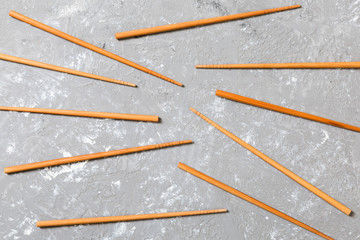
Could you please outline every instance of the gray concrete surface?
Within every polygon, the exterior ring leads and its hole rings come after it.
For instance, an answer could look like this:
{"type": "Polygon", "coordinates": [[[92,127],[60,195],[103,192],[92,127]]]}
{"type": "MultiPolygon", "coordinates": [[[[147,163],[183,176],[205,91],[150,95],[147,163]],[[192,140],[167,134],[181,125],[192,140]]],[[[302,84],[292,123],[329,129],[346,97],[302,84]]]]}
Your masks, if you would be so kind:
{"type": "Polygon", "coordinates": [[[4,239],[321,239],[315,235],[185,173],[175,166],[180,160],[294,217],[337,239],[360,239],[360,158],[360,134],[330,126],[272,112],[218,98],[214,94],[217,88],[355,125],[360,126],[359,70],[195,70],[195,64],[318,61],[360,61],[360,1],[335,0],[273,1],[218,0],[154,1],[137,0],[133,1],[62,1],[2,1],[0,12],[0,52],[111,77],[139,84],[137,89],[2,61],[0,63],[0,105],[104,111],[160,115],[162,123],[146,123],[7,112],[0,112],[0,167],[128,147],[179,140],[192,139],[195,143],[191,145],[73,164],[11,175],[0,173],[0,235],[4,239]],[[301,4],[301,9],[227,23],[121,41],[117,41],[114,36],[115,32],[288,5],[301,4]],[[230,212],[226,214],[184,218],[39,229],[35,227],[35,221],[41,220],[203,209],[228,208],[230,212]],[[189,107],[195,108],[352,209],[355,215],[347,216],[303,188],[210,126],[190,111],[189,107]],[[146,74],[23,23],[8,16],[9,10],[14,10],[136,62],[185,84],[182,88],[146,74]]]}

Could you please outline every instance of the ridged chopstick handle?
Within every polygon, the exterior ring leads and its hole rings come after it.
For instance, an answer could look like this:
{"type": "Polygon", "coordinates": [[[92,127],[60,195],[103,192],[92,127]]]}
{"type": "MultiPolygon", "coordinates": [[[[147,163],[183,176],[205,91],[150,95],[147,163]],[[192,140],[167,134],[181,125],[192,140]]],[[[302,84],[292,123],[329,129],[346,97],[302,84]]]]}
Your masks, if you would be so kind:
{"type": "Polygon", "coordinates": [[[144,151],[163,148],[179,145],[185,144],[192,143],[192,140],[187,140],[183,141],[178,141],[166,143],[151,145],[142,146],[111,151],[95,153],[64,158],[50,160],[26,164],[13,166],[4,168],[4,172],[8,174],[13,173],[31,170],[60,165],[83,161],[96,159],[127,154],[144,151]]]}

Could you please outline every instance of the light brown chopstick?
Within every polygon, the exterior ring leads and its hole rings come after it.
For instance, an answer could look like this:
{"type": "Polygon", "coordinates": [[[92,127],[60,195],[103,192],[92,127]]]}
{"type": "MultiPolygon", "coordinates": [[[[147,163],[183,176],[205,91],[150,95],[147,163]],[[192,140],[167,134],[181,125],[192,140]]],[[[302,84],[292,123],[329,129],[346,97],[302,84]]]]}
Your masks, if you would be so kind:
{"type": "Polygon", "coordinates": [[[84,224],[94,224],[103,223],[118,222],[133,221],[153,219],[168,218],[179,217],[199,215],[223,213],[227,212],[227,209],[215,209],[211,210],[204,210],[192,211],[178,212],[158,213],[148,214],[128,215],[120,216],[100,217],[90,218],[70,219],[54,220],[42,221],[38,221],[36,224],[37,227],[53,227],[64,226],[84,224]]]}
{"type": "Polygon", "coordinates": [[[14,166],[4,168],[4,172],[8,174],[13,173],[31,170],[60,165],[77,162],[102,158],[121,155],[132,153],[145,151],[163,148],[192,143],[192,140],[186,140],[184,141],[178,141],[158,144],[142,146],[111,151],[95,153],[91,154],[82,155],[71,157],[56,159],[39,162],[32,163],[14,166]]]}
{"type": "Polygon", "coordinates": [[[153,71],[133,62],[119,56],[96,46],[65,33],[44,24],[14,11],[10,11],[9,14],[10,16],[27,23],[38,28],[48,32],[62,38],[79,45],[89,49],[103,55],[113,59],[147,73],[167,81],[179,86],[183,86],[182,84],[174,80],[153,71]]]}
{"type": "Polygon", "coordinates": [[[294,173],[277,162],[244,141],[219,125],[214,122],[199,112],[192,108],[190,108],[194,113],[210,124],[230,138],[263,160],[278,170],[304,187],[318,196],[344,213],[350,216],[351,210],[350,209],[330,196],[325,193],[311,184],[294,173]]]}
{"type": "Polygon", "coordinates": [[[237,190],[237,189],[231,187],[207,175],[180,162],[178,165],[179,168],[205,181],[223,190],[228,192],[261,208],[288,221],[297,225],[328,240],[334,239],[317,230],[301,222],[270,206],[237,190]]]}
{"type": "Polygon", "coordinates": [[[236,20],[246,18],[262,15],[278,12],[299,8],[302,6],[298,5],[291,5],[293,6],[288,6],[256,11],[236,14],[224,16],[205,19],[191,21],[154,27],[148,28],[129,31],[116,33],[115,36],[118,39],[122,39],[140,36],[153,34],[172,31],[200,26],[236,20]]]}
{"type": "Polygon", "coordinates": [[[360,62],[312,62],[308,63],[270,63],[248,64],[229,64],[207,65],[196,65],[196,68],[215,69],[323,69],[346,68],[360,68],[360,62]]]}
{"type": "Polygon", "coordinates": [[[56,109],[38,108],[16,107],[0,106],[0,111],[11,111],[26,112],[35,113],[52,114],[56,115],[77,116],[84,117],[103,118],[107,118],[123,120],[140,121],[158,122],[160,117],[156,116],[148,115],[126,114],[120,113],[100,112],[86,111],[68,110],[56,109]]]}
{"type": "Polygon", "coordinates": [[[31,60],[22,58],[0,53],[0,59],[13,62],[37,67],[51,70],[55,71],[62,72],[74,75],[81,76],[89,78],[96,79],[108,82],[120,84],[128,86],[136,87],[136,85],[135,84],[122,81],[110,78],[97,75],[79,71],[67,68],[61,67],[54,65],[44,63],[31,60]]]}
{"type": "Polygon", "coordinates": [[[270,110],[290,115],[302,118],[307,119],[334,126],[358,132],[360,132],[360,128],[347,124],[328,119],[310,114],[283,107],[265,102],[242,96],[233,93],[227,92],[221,90],[217,90],[216,93],[217,96],[221,97],[235,101],[270,110]]]}

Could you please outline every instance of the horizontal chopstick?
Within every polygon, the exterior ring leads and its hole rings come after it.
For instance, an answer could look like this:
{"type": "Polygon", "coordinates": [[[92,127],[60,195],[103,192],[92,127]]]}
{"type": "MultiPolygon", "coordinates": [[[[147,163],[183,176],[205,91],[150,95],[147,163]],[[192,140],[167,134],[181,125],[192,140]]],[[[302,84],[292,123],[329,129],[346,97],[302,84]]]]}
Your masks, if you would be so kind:
{"type": "Polygon", "coordinates": [[[194,113],[214,127],[236,142],[269,164],[284,174],[304,187],[310,191],[344,213],[348,215],[351,213],[351,209],[350,209],[333,198],[311,184],[294,173],[277,162],[258,150],[236,136],[230,132],[214,122],[199,112],[192,108],[190,108],[194,113]]]}
{"type": "Polygon", "coordinates": [[[187,140],[183,141],[178,141],[158,144],[142,146],[111,151],[95,153],[91,154],[81,155],[71,157],[56,159],[39,162],[32,163],[14,166],[4,168],[4,172],[8,174],[13,173],[31,170],[60,165],[77,162],[102,158],[121,155],[132,153],[145,151],[169,147],[186,144],[192,143],[192,140],[187,140]]]}
{"type": "Polygon", "coordinates": [[[16,107],[0,106],[0,111],[11,111],[26,112],[35,113],[52,114],[56,115],[77,116],[84,117],[103,118],[107,118],[123,120],[142,121],[158,122],[160,117],[156,116],[148,115],[126,114],[120,113],[98,112],[86,111],[68,110],[56,109],[38,108],[16,107]]]}
{"type": "Polygon", "coordinates": [[[360,62],[313,62],[309,63],[270,63],[248,64],[229,64],[207,65],[196,65],[196,68],[217,69],[323,69],[346,68],[360,68],[360,62]]]}
{"type": "Polygon", "coordinates": [[[153,34],[165,32],[172,31],[200,26],[236,20],[246,18],[262,15],[278,12],[299,8],[302,6],[298,5],[294,5],[292,6],[288,6],[270,9],[256,11],[236,14],[224,16],[205,19],[191,21],[154,27],[148,28],[129,31],[116,33],[115,36],[118,39],[122,39],[140,36],[153,34]]]}
{"type": "Polygon", "coordinates": [[[55,35],[69,41],[84,47],[115,60],[144,72],[152,75],[172,83],[179,86],[183,86],[182,84],[174,80],[160,74],[142,66],[124,58],[89,43],[74,37],[70,35],[53,28],[44,24],[14,11],[10,11],[9,14],[10,16],[43,30],[55,35]]]}
{"type": "Polygon", "coordinates": [[[360,132],[360,128],[347,124],[328,119],[310,114],[283,107],[265,102],[242,96],[228,92],[223,91],[221,90],[217,90],[216,93],[217,96],[225,98],[231,100],[247,104],[258,107],[263,108],[282,113],[302,118],[334,126],[358,132],[360,132]]]}
{"type": "Polygon", "coordinates": [[[180,162],[178,165],[179,168],[205,181],[215,186],[236,196],[269,212],[282,218],[303,228],[322,237],[326,239],[334,239],[317,230],[301,222],[270,206],[265,204],[266,203],[261,202],[256,199],[241,192],[236,189],[229,186],[207,175],[180,162]]]}
{"type": "Polygon", "coordinates": [[[61,67],[54,65],[44,63],[31,60],[13,56],[0,53],[0,59],[13,62],[37,67],[51,70],[55,71],[62,72],[74,75],[81,76],[89,78],[96,79],[113,83],[115,83],[129,86],[136,87],[136,85],[135,84],[122,81],[110,78],[97,75],[79,71],[67,68],[61,67]]]}
{"type": "Polygon", "coordinates": [[[70,219],[54,220],[42,221],[38,221],[36,224],[37,227],[53,227],[64,226],[84,224],[94,224],[103,223],[118,222],[133,221],[153,219],[168,218],[188,216],[201,215],[210,214],[223,213],[227,212],[227,209],[215,209],[213,210],[205,210],[191,211],[179,212],[157,213],[150,214],[128,215],[121,216],[99,217],[90,218],[70,219]]]}

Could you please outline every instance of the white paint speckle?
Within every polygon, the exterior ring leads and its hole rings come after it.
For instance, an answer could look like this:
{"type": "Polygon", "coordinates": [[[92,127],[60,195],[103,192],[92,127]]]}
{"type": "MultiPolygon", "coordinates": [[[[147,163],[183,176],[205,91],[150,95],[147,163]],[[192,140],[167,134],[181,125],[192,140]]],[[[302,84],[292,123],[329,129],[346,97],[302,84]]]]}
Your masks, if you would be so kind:
{"type": "Polygon", "coordinates": [[[70,157],[73,155],[71,153],[66,151],[67,150],[62,149],[58,151],[64,156],[62,157],[70,157]]]}
{"type": "Polygon", "coordinates": [[[69,5],[67,5],[63,7],[59,10],[59,16],[62,17],[69,17],[78,12],[83,11],[86,9],[86,5],[84,0],[76,0],[78,1],[73,1],[73,3],[69,5]]]}
{"type": "Polygon", "coordinates": [[[31,189],[35,189],[35,190],[39,191],[43,188],[42,187],[35,184],[31,184],[30,187],[31,189]]]}
{"type": "Polygon", "coordinates": [[[16,235],[18,232],[19,231],[15,229],[11,229],[10,233],[9,233],[3,237],[5,238],[3,239],[18,239],[18,237],[13,235],[16,235]]]}
{"type": "Polygon", "coordinates": [[[93,145],[97,142],[96,141],[87,136],[82,136],[81,140],[82,140],[83,143],[85,143],[93,145]]]}
{"type": "Polygon", "coordinates": [[[121,181],[119,180],[117,181],[112,181],[111,185],[114,187],[117,187],[115,188],[120,189],[121,183],[121,181]]]}
{"type": "Polygon", "coordinates": [[[66,179],[64,180],[66,181],[70,181],[74,180],[77,173],[83,170],[87,162],[86,161],[82,161],[84,162],[73,163],[69,165],[63,165],[58,167],[48,168],[41,170],[40,173],[44,179],[45,178],[47,180],[51,180],[56,178],[56,177],[65,173],[70,173],[66,179]]]}
{"type": "Polygon", "coordinates": [[[322,146],[329,138],[329,136],[328,132],[322,129],[321,130],[321,131],[323,134],[324,135],[323,138],[322,138],[320,143],[316,144],[316,148],[318,148],[322,146]]]}
{"type": "Polygon", "coordinates": [[[116,224],[116,225],[113,232],[113,236],[117,237],[120,236],[124,235],[126,233],[127,227],[126,223],[122,222],[118,224],[116,224]]]}
{"type": "Polygon", "coordinates": [[[28,236],[31,235],[31,234],[34,230],[34,228],[36,220],[28,218],[29,217],[25,217],[25,218],[19,225],[23,230],[24,228],[23,234],[28,236]]]}
{"type": "Polygon", "coordinates": [[[13,153],[15,148],[15,144],[13,143],[11,144],[7,147],[6,152],[9,154],[13,153]]]}

